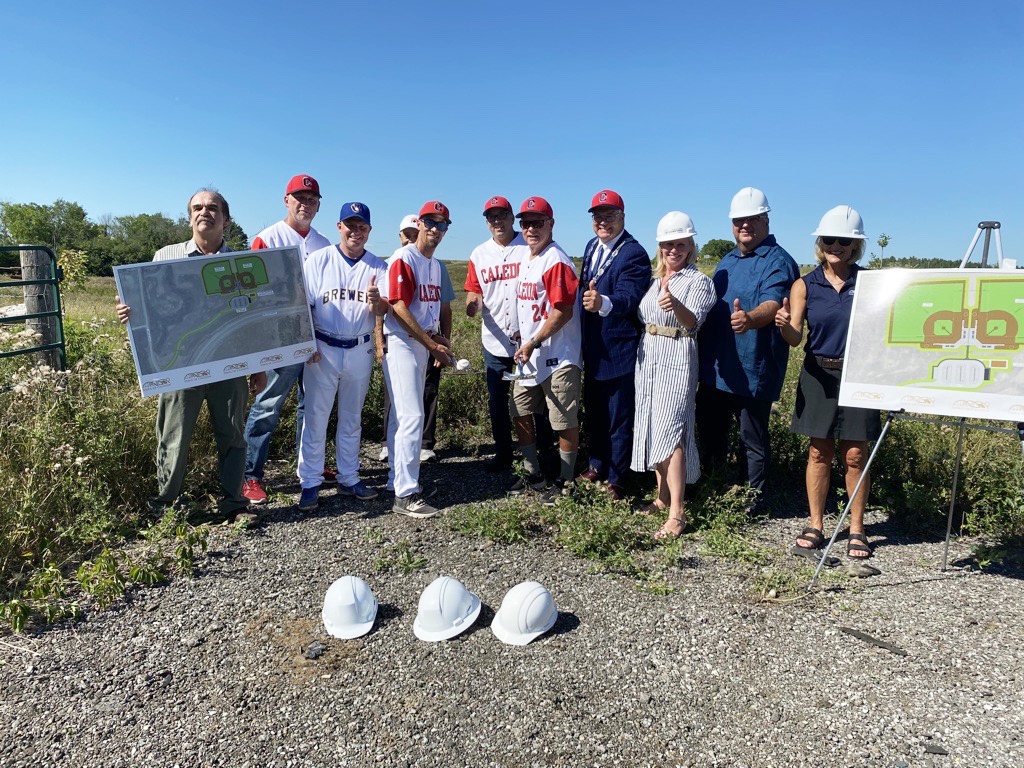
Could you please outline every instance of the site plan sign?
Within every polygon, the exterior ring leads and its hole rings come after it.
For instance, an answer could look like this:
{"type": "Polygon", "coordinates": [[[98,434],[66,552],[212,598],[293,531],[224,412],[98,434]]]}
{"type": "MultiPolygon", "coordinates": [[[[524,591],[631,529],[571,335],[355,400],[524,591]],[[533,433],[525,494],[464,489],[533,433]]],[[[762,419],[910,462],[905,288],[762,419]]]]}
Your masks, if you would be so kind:
{"type": "Polygon", "coordinates": [[[1024,421],[1024,271],[983,269],[946,269],[936,270],[888,269],[862,272],[858,275],[847,342],[839,400],[840,405],[970,418],[1024,421]]]}
{"type": "Polygon", "coordinates": [[[131,309],[128,330],[142,394],[148,396],[246,375],[308,360],[315,351],[311,315],[305,294],[302,261],[298,248],[285,248],[224,253],[115,267],[114,274],[119,296],[131,309]]]}

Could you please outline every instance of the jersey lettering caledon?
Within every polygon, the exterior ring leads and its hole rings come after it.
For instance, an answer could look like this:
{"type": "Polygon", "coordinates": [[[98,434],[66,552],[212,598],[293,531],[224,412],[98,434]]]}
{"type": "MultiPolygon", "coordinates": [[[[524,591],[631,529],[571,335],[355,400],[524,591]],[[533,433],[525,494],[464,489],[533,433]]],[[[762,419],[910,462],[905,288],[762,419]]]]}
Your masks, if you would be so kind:
{"type": "Polygon", "coordinates": [[[304,265],[307,299],[311,307],[315,329],[332,336],[344,339],[356,338],[373,332],[375,319],[367,300],[367,291],[371,278],[375,278],[377,287],[381,287],[387,278],[387,263],[367,250],[355,264],[349,264],[335,244],[311,253],[307,258],[304,265]]]}
{"type": "Polygon", "coordinates": [[[515,291],[522,262],[529,258],[529,249],[520,233],[507,246],[501,246],[492,238],[475,248],[471,255],[464,287],[466,291],[481,294],[483,303],[482,320],[482,342],[485,349],[492,354],[501,357],[511,357],[518,347],[511,339],[518,330],[518,321],[515,291]]]}
{"type": "MultiPolygon", "coordinates": [[[[553,241],[538,256],[523,262],[516,288],[518,323],[523,343],[535,336],[547,320],[552,306],[568,304],[573,310],[579,283],[571,260],[553,241]]],[[[571,365],[581,367],[581,327],[579,313],[574,311],[572,318],[550,338],[545,340],[539,349],[534,350],[530,360],[523,368],[523,372],[536,375],[536,380],[524,379],[519,382],[523,387],[542,383],[557,369],[571,365]]]]}
{"type": "Polygon", "coordinates": [[[252,241],[251,249],[255,250],[293,246],[297,247],[303,259],[313,252],[330,246],[329,240],[313,228],[304,236],[282,220],[260,232],[252,241]]]}
{"type": "MultiPolygon", "coordinates": [[[[441,295],[441,267],[437,260],[423,255],[413,243],[396,250],[388,261],[388,278],[385,285],[380,286],[381,295],[392,304],[400,299],[404,302],[419,325],[425,331],[436,334],[440,325],[441,295]]],[[[384,327],[386,334],[407,334],[395,317],[392,311],[385,316],[384,327]]]]}

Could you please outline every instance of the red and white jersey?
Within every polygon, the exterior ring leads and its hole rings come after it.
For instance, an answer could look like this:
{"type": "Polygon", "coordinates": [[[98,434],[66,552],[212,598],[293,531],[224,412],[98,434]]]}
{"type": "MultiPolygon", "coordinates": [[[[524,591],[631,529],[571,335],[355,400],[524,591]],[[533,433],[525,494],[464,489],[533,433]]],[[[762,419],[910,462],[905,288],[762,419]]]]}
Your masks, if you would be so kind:
{"type": "Polygon", "coordinates": [[[479,294],[483,297],[482,328],[482,342],[485,349],[496,356],[511,357],[518,347],[510,338],[518,331],[518,321],[515,292],[522,262],[529,258],[529,249],[520,233],[506,246],[502,246],[492,238],[475,248],[471,254],[464,289],[479,294]]]}
{"type": "MultiPolygon", "coordinates": [[[[424,256],[412,243],[396,250],[388,261],[388,278],[385,285],[381,287],[381,295],[391,303],[403,300],[422,330],[433,333],[437,332],[440,326],[441,298],[441,267],[436,259],[424,256]]],[[[387,334],[406,333],[392,312],[385,316],[384,328],[387,334]]]]}
{"type": "Polygon", "coordinates": [[[550,338],[545,340],[539,349],[533,350],[530,362],[523,367],[523,372],[536,375],[535,381],[526,379],[519,382],[526,387],[537,384],[547,379],[554,370],[570,365],[581,367],[581,328],[580,317],[574,306],[578,287],[578,279],[571,260],[557,244],[552,241],[538,256],[523,261],[516,289],[519,330],[523,344],[535,337],[547,320],[552,305],[568,304],[573,313],[573,317],[550,338]]]}
{"type": "Polygon", "coordinates": [[[311,306],[314,328],[330,335],[348,340],[374,331],[375,318],[367,301],[366,291],[372,278],[376,278],[376,283],[380,288],[387,278],[387,263],[367,250],[355,264],[350,264],[335,244],[308,254],[304,266],[304,271],[307,299],[311,306]]]}
{"type": "Polygon", "coordinates": [[[311,227],[305,237],[283,220],[260,232],[252,241],[251,249],[255,250],[271,248],[279,248],[293,246],[297,247],[303,259],[313,252],[330,246],[329,240],[311,227]]]}

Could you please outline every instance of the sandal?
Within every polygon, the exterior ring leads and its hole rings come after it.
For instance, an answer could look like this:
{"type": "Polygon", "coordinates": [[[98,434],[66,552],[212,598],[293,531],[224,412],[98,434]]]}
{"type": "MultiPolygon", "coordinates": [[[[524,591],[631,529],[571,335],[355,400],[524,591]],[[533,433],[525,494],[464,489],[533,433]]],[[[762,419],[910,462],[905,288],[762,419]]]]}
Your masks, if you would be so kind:
{"type": "Polygon", "coordinates": [[[847,554],[848,557],[855,560],[865,560],[872,557],[873,551],[865,534],[858,533],[848,533],[847,554]],[[854,554],[856,551],[865,554],[854,554]]]}
{"type": "Polygon", "coordinates": [[[664,541],[670,539],[677,539],[685,531],[687,522],[685,513],[675,518],[670,515],[666,521],[654,535],[654,539],[658,541],[664,541]],[[673,523],[678,524],[678,530],[672,530],[669,526],[673,523]]]}
{"type": "Polygon", "coordinates": [[[796,547],[808,550],[819,550],[824,544],[826,539],[822,530],[811,527],[805,527],[802,531],[796,538],[797,542],[796,547]],[[799,542],[808,542],[808,546],[801,546],[799,542]]]}

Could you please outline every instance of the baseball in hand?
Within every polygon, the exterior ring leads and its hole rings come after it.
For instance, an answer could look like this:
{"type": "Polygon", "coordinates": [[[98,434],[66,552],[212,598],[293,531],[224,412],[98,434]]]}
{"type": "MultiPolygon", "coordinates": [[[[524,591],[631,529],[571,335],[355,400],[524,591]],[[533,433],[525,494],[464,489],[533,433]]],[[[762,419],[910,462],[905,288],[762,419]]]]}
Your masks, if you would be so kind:
{"type": "Polygon", "coordinates": [[[468,370],[470,366],[470,361],[467,359],[459,359],[456,364],[456,369],[460,371],[468,370]]]}

